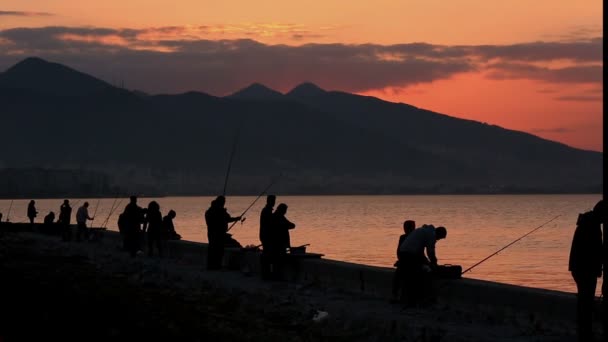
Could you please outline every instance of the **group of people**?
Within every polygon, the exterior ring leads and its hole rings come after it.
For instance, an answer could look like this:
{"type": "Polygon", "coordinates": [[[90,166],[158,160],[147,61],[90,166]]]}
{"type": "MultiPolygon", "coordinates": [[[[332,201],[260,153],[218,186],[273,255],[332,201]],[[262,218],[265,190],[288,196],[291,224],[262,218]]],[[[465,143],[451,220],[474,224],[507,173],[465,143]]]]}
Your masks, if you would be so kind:
{"type": "MultiPolygon", "coordinates": [[[[608,222],[608,208],[605,201],[600,200],[591,211],[579,215],[570,251],[569,268],[577,287],[578,297],[577,303],[578,331],[579,339],[584,342],[592,336],[592,315],[598,277],[602,277],[602,269],[607,261],[606,253],[602,244],[602,226],[608,222]]],[[[396,269],[393,280],[393,301],[402,303],[408,306],[417,306],[433,300],[432,285],[434,270],[438,267],[435,246],[438,241],[447,237],[447,228],[440,226],[426,225],[416,228],[416,221],[406,220],[403,225],[404,233],[398,240],[396,269]]],[[[130,196],[130,202],[119,217],[118,226],[123,239],[125,249],[133,256],[141,253],[145,234],[147,234],[148,254],[153,256],[154,248],[158,250],[159,255],[163,254],[165,240],[179,237],[174,228],[173,220],[176,216],[175,211],[170,210],[166,216],[162,217],[159,204],[152,200],[145,209],[137,206],[137,196],[130,196]]],[[[286,219],[287,205],[283,203],[279,204],[275,210],[276,197],[268,194],[266,204],[260,214],[260,227],[259,236],[263,249],[261,257],[261,274],[264,279],[281,279],[287,250],[291,248],[289,231],[295,228],[295,224],[286,219]]],[[[229,223],[245,220],[242,216],[232,217],[225,208],[226,200],[224,196],[219,196],[213,200],[205,213],[208,241],[207,270],[221,270],[225,246],[232,240],[229,232],[229,223]]],[[[58,221],[54,223],[55,213],[51,212],[43,218],[45,226],[59,226],[63,240],[68,241],[72,239],[70,202],[66,198],[60,208],[58,221]]],[[[88,237],[87,220],[93,220],[88,211],[89,203],[85,202],[78,209],[76,216],[76,241],[88,237]]],[[[27,216],[33,225],[38,213],[33,199],[27,207],[27,216]]],[[[604,282],[602,293],[608,293],[608,284],[604,282]]]]}
{"type": "MultiPolygon", "coordinates": [[[[155,248],[160,256],[166,250],[164,241],[171,239],[180,239],[181,237],[175,230],[173,220],[176,216],[176,211],[170,210],[164,218],[161,214],[159,204],[155,201],[151,201],[147,208],[142,208],[137,205],[137,196],[130,196],[130,202],[125,208],[123,213],[119,215],[118,223],[119,231],[123,239],[123,247],[133,256],[143,251],[143,241],[147,240],[148,254],[153,256],[155,248]]],[[[89,203],[85,201],[78,209],[76,213],[76,223],[75,234],[71,225],[72,209],[69,199],[65,199],[60,207],[57,222],[55,213],[51,211],[44,217],[41,231],[52,234],[60,234],[63,241],[71,241],[75,235],[75,241],[90,240],[92,228],[87,227],[87,222],[95,219],[89,215],[89,203]]],[[[27,216],[33,226],[38,213],[35,200],[30,200],[27,209],[27,216]]]]}
{"type": "MultiPolygon", "coordinates": [[[[42,229],[45,232],[53,234],[57,232],[59,233],[64,241],[71,241],[75,234],[75,241],[88,240],[91,238],[91,230],[87,226],[87,221],[95,219],[90,216],[88,211],[89,203],[85,201],[82,206],[79,207],[76,213],[76,230],[74,234],[71,224],[72,208],[68,199],[65,199],[59,209],[59,214],[58,219],[55,223],[55,214],[52,210],[44,217],[42,229]]],[[[34,224],[38,212],[35,206],[35,201],[31,199],[27,209],[27,215],[31,224],[34,224]]]]}
{"type": "Polygon", "coordinates": [[[143,253],[144,240],[147,240],[147,251],[149,256],[153,256],[155,248],[158,252],[158,255],[162,257],[166,249],[166,241],[172,239],[178,239],[182,237],[176,233],[173,220],[176,216],[176,212],[171,210],[163,217],[160,210],[160,206],[157,201],[152,201],[148,204],[147,208],[143,208],[138,205],[136,196],[130,196],[130,202],[119,216],[118,223],[119,231],[123,239],[123,248],[133,257],[143,253]]]}
{"type": "MultiPolygon", "coordinates": [[[[262,245],[261,266],[262,278],[270,280],[280,280],[283,276],[283,267],[287,250],[291,247],[289,231],[295,228],[295,224],[286,218],[288,206],[283,203],[279,204],[275,211],[276,196],[268,194],[265,206],[262,210],[260,216],[260,226],[259,237],[262,245]]],[[[232,217],[225,207],[226,200],[224,196],[219,196],[211,202],[211,206],[205,213],[205,219],[207,227],[208,245],[207,270],[217,270],[222,268],[222,263],[224,248],[231,239],[229,228],[229,223],[243,220],[242,216],[232,217]]]]}

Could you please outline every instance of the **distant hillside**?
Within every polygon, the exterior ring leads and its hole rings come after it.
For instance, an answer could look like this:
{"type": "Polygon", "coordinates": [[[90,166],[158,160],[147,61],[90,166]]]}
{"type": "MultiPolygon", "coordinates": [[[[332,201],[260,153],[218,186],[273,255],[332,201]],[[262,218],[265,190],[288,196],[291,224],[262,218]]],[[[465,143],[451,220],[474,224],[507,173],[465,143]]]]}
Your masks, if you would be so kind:
{"type": "Polygon", "coordinates": [[[197,92],[174,95],[146,95],[140,92],[128,92],[66,67],[38,59],[27,59],[0,75],[0,97],[3,132],[0,142],[9,147],[0,157],[0,167],[71,167],[101,171],[111,176],[114,183],[135,191],[142,188],[168,194],[214,194],[221,191],[232,144],[237,136],[237,147],[228,189],[229,193],[256,194],[278,173],[285,175],[275,188],[276,192],[297,194],[362,193],[484,193],[507,192],[601,192],[602,178],[602,153],[579,150],[525,133],[427,111],[419,108],[341,92],[328,92],[311,83],[302,84],[285,95],[256,83],[223,99],[197,92]]]}

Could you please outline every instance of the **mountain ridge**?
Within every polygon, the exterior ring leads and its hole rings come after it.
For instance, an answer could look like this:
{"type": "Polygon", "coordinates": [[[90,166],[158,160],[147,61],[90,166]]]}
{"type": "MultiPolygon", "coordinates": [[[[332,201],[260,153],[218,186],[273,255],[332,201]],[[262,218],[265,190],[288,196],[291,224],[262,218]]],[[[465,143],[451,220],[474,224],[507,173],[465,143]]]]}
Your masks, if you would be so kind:
{"type": "MultiPolygon", "coordinates": [[[[326,91],[313,84],[304,82],[284,95],[260,84],[249,85],[248,98],[217,97],[196,91],[173,95],[143,95],[113,87],[78,93],[44,91],[38,87],[7,87],[0,73],[0,102],[7,104],[3,119],[7,133],[0,137],[0,142],[16,146],[0,157],[0,165],[101,168],[114,175],[118,182],[136,186],[129,172],[139,174],[147,170],[140,186],[155,186],[167,193],[213,192],[213,181],[223,177],[226,159],[236,131],[240,131],[242,144],[237,152],[233,179],[240,189],[251,189],[265,177],[282,169],[291,170],[291,179],[280,186],[281,191],[297,193],[391,193],[448,192],[452,191],[491,192],[501,189],[536,189],[540,191],[590,191],[602,183],[602,153],[583,150],[541,138],[531,134],[433,112],[405,104],[337,91],[326,91]],[[24,127],[31,127],[27,137],[20,133],[24,127]]],[[[77,70],[52,67],[78,77],[64,77],[44,71],[40,77],[58,77],[69,80],[93,82],[77,70]]],[[[29,76],[15,82],[27,85],[29,76]]],[[[63,90],[69,90],[73,85],[63,84],[63,90]]],[[[62,82],[48,79],[41,83],[62,82]]]]}

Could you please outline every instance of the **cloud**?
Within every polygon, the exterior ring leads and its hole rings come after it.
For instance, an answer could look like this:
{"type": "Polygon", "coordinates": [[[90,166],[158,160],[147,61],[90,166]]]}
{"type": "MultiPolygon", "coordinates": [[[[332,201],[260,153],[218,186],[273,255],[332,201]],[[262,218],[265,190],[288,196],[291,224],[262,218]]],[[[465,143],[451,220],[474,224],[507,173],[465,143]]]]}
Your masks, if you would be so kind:
{"type": "Polygon", "coordinates": [[[43,16],[54,16],[54,14],[53,13],[43,12],[37,12],[17,11],[4,11],[0,10],[0,16],[22,16],[26,17],[43,16]]]}
{"type": "Polygon", "coordinates": [[[489,71],[487,75],[489,78],[497,80],[506,79],[525,79],[542,81],[552,83],[595,83],[599,84],[603,83],[603,66],[599,65],[586,65],[558,68],[540,67],[533,64],[519,63],[496,63],[488,66],[489,71]]]}
{"type": "Polygon", "coordinates": [[[603,100],[603,96],[598,96],[578,95],[573,95],[569,96],[564,96],[556,97],[555,99],[559,101],[568,101],[587,102],[602,102],[603,100]]]}
{"type": "Polygon", "coordinates": [[[15,28],[0,30],[0,69],[7,68],[21,59],[33,55],[68,65],[106,80],[124,79],[128,87],[152,93],[197,90],[219,95],[227,94],[254,82],[260,82],[279,90],[287,90],[304,80],[314,82],[325,88],[356,92],[387,88],[405,88],[413,85],[447,79],[459,74],[479,71],[494,79],[529,79],[552,83],[579,83],[602,84],[602,74],[602,37],[573,42],[541,42],[500,46],[459,46],[437,45],[421,42],[388,45],[370,44],[324,44],[308,43],[299,45],[265,44],[252,39],[211,39],[219,34],[282,34],[289,40],[313,39],[318,33],[298,25],[282,24],[252,24],[248,25],[174,26],[133,29],[126,28],[70,27],[15,28]],[[554,61],[568,60],[567,66],[556,67],[554,61]]]}
{"type": "Polygon", "coordinates": [[[569,60],[579,62],[601,62],[603,59],[603,38],[593,38],[578,41],[556,42],[537,42],[497,46],[484,45],[472,48],[472,51],[484,59],[490,60],[495,59],[517,61],[544,61],[569,60]]]}

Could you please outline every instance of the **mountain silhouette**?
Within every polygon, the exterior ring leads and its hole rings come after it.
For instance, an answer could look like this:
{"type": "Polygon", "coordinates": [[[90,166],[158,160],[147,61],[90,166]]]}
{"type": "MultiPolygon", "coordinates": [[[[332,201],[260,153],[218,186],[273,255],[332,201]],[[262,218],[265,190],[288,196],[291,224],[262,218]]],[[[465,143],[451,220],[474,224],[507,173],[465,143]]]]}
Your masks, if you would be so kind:
{"type": "Polygon", "coordinates": [[[66,96],[79,96],[100,93],[107,91],[113,91],[120,92],[120,90],[103,81],[60,64],[48,62],[40,58],[30,57],[18,63],[0,75],[0,88],[6,88],[25,89],[47,94],[66,96]]]}
{"type": "Polygon", "coordinates": [[[327,92],[315,84],[310,82],[306,82],[297,86],[287,93],[286,95],[290,97],[299,98],[305,98],[323,95],[327,92]]]}
{"type": "Polygon", "coordinates": [[[27,59],[0,75],[0,101],[2,105],[3,132],[0,143],[8,147],[0,157],[0,166],[57,168],[99,171],[110,176],[116,186],[133,190],[154,188],[161,194],[217,194],[221,189],[235,133],[239,135],[227,193],[257,194],[268,180],[282,172],[284,176],[275,189],[278,193],[321,194],[551,192],[601,192],[603,154],[574,148],[529,134],[469,120],[464,120],[403,104],[337,91],[326,91],[310,83],[301,84],[285,95],[257,83],[225,98],[197,92],[169,95],[147,95],[115,88],[102,81],[64,66],[35,59],[27,59]],[[58,91],[41,86],[54,84],[58,91]]]}
{"type": "Polygon", "coordinates": [[[265,86],[259,83],[253,83],[253,84],[226,97],[228,98],[244,100],[280,100],[284,98],[284,95],[279,92],[265,86]]]}

